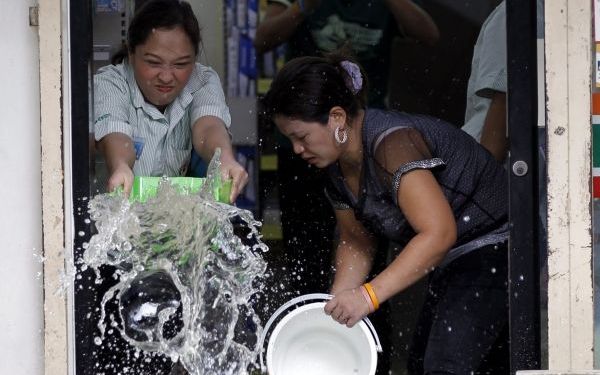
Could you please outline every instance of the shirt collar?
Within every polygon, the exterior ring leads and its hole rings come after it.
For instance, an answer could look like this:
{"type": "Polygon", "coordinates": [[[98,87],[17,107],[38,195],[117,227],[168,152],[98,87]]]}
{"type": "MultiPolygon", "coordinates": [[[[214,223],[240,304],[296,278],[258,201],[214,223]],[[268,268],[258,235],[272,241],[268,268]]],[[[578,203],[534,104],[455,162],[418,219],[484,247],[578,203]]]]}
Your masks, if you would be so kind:
{"type": "Polygon", "coordinates": [[[137,84],[134,73],[133,69],[126,58],[123,62],[124,68],[131,95],[132,103],[136,108],[144,108],[145,100],[142,93],[137,84]]]}
{"type": "Polygon", "coordinates": [[[203,70],[205,69],[200,63],[196,63],[193,71],[188,82],[184,88],[175,101],[179,103],[182,108],[186,108],[193,100],[193,94],[197,91],[201,89],[206,82],[206,76],[203,70]]]}

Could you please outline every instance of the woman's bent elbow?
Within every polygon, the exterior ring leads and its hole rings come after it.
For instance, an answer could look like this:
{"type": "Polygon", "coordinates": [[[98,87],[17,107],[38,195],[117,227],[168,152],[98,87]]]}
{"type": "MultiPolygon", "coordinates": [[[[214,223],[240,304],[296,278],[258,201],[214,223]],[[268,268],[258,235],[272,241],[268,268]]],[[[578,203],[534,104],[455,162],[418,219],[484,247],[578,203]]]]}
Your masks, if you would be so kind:
{"type": "Polygon", "coordinates": [[[457,240],[457,230],[456,225],[450,225],[452,226],[447,226],[442,230],[438,233],[437,237],[440,242],[442,248],[446,249],[446,252],[450,250],[455,244],[457,240]]]}

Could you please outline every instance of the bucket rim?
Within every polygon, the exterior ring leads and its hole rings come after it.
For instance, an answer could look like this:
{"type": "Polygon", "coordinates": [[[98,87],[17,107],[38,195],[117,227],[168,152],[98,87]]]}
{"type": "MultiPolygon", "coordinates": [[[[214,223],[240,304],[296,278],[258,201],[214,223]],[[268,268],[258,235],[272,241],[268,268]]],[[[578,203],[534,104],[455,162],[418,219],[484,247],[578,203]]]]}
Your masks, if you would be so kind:
{"type": "MultiPolygon", "coordinates": [[[[315,301],[324,303],[333,298],[333,295],[324,293],[312,293],[299,296],[292,299],[280,306],[271,316],[263,328],[259,341],[259,358],[261,371],[266,372],[268,367],[265,364],[263,355],[266,338],[271,336],[270,333],[270,329],[273,324],[279,317],[283,313],[291,308],[298,308],[299,304],[307,305],[307,301],[315,301]]],[[[358,323],[364,323],[373,339],[374,339],[376,352],[379,353],[383,352],[378,335],[371,321],[366,316],[358,323]]]]}
{"type": "MultiPolygon", "coordinates": [[[[315,310],[322,310],[326,304],[325,300],[320,302],[312,302],[298,307],[288,312],[276,325],[271,334],[267,344],[266,367],[268,369],[272,367],[272,364],[274,351],[272,343],[276,340],[283,328],[291,321],[298,316],[308,311],[315,310]]],[[[378,345],[375,340],[372,332],[363,319],[362,321],[357,322],[354,327],[358,326],[366,339],[369,347],[369,357],[370,361],[368,375],[374,375],[377,367],[377,353],[380,352],[378,345]]]]}

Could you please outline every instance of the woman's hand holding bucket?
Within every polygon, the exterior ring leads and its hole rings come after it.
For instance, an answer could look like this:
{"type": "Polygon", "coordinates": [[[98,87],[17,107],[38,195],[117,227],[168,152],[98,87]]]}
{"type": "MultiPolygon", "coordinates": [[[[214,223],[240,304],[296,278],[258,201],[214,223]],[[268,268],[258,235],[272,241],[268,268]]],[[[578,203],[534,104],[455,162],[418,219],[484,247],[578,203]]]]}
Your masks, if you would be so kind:
{"type": "Polygon", "coordinates": [[[221,171],[223,180],[232,179],[232,186],[229,201],[233,203],[248,182],[248,174],[246,170],[231,156],[226,155],[222,155],[221,160],[221,171]]]}
{"type": "Polygon", "coordinates": [[[353,326],[372,311],[374,311],[373,306],[369,304],[362,291],[362,286],[357,288],[349,289],[341,291],[335,294],[333,298],[325,305],[324,310],[326,314],[331,316],[336,321],[349,327],[353,326]]]}
{"type": "Polygon", "coordinates": [[[341,290],[334,295],[318,293],[299,296],[285,303],[276,310],[264,326],[259,342],[261,349],[268,342],[266,352],[266,367],[262,349],[259,354],[261,369],[272,374],[308,373],[313,374],[355,374],[374,375],[377,367],[377,353],[382,351],[380,342],[372,323],[365,316],[369,311],[368,304],[361,295],[361,287],[341,290]],[[339,318],[339,312],[354,311],[356,317],[343,323],[346,327],[336,324],[327,314],[339,318]],[[272,329],[272,324],[277,321],[277,325],[272,329]]]}
{"type": "Polygon", "coordinates": [[[107,184],[107,188],[109,192],[115,191],[115,189],[122,188],[125,195],[127,198],[131,192],[134,179],[134,174],[130,166],[125,163],[120,163],[116,166],[115,166],[107,184]]]}

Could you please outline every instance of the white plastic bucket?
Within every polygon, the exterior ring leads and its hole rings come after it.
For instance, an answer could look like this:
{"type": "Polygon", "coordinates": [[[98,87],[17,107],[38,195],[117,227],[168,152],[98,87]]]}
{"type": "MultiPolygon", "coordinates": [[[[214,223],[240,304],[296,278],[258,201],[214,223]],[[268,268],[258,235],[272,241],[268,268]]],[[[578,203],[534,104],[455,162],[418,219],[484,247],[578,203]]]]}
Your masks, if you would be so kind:
{"type": "Polygon", "coordinates": [[[266,351],[266,370],[263,360],[262,351],[260,356],[261,366],[271,375],[335,375],[339,374],[366,375],[374,375],[377,367],[377,353],[382,351],[379,340],[373,326],[366,317],[351,328],[340,324],[324,313],[325,300],[330,299],[331,295],[323,294],[310,294],[295,298],[278,309],[265,326],[262,339],[263,343],[271,325],[278,316],[293,307],[277,324],[270,335],[266,351]],[[297,304],[311,300],[319,301],[298,306],[297,304]]]}

